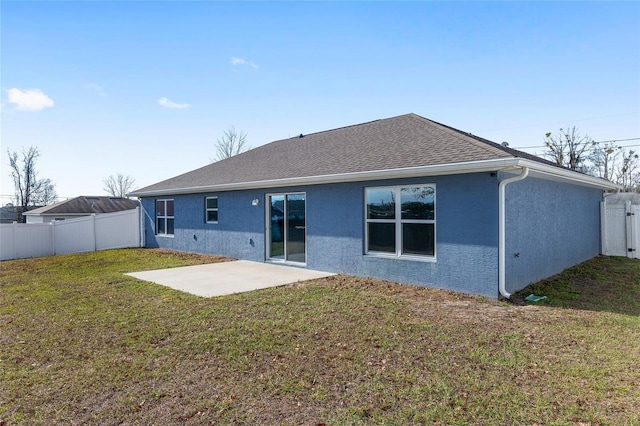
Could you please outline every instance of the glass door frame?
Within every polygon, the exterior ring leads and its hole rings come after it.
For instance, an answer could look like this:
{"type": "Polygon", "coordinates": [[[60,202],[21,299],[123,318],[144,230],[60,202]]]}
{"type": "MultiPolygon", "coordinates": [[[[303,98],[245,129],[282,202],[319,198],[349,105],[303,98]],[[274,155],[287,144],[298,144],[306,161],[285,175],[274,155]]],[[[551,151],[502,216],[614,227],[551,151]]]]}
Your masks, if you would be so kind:
{"type": "Polygon", "coordinates": [[[266,225],[265,232],[265,257],[268,262],[291,264],[297,266],[306,266],[307,246],[307,233],[306,227],[307,223],[306,206],[306,192],[302,191],[295,191],[293,192],[283,192],[269,193],[265,194],[265,221],[266,225]],[[304,195],[304,215],[305,219],[304,240],[304,262],[287,260],[287,241],[289,236],[288,225],[288,195],[304,195]],[[283,247],[283,254],[282,258],[272,256],[271,252],[272,248],[272,221],[271,210],[272,206],[271,201],[272,197],[278,196],[283,196],[283,229],[282,233],[283,247]]]}

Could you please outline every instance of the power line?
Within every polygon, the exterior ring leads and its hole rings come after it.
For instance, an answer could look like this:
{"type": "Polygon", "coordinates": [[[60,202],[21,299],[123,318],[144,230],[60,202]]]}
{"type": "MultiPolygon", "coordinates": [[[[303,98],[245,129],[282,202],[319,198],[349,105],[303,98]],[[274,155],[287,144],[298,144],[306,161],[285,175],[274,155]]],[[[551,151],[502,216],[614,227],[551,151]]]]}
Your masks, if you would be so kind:
{"type": "MultiPolygon", "coordinates": [[[[640,140],[640,136],[635,138],[617,139],[589,142],[592,144],[600,144],[620,142],[639,140],[640,140]]],[[[536,146],[512,147],[515,149],[527,149],[540,148],[544,148],[547,146],[545,145],[534,145],[536,146]]],[[[632,144],[630,145],[621,145],[619,146],[623,148],[634,147],[640,147],[640,144],[632,144]]]]}
{"type": "Polygon", "coordinates": [[[514,130],[530,128],[542,126],[547,126],[561,124],[569,122],[579,122],[595,120],[625,116],[632,115],[637,115],[639,112],[628,112],[626,113],[616,114],[585,118],[568,120],[563,121],[547,122],[542,122],[521,126],[506,128],[502,128],[479,130],[477,131],[478,133],[483,132],[490,132],[510,130],[514,130]]]}
{"type": "Polygon", "coordinates": [[[640,140],[640,137],[635,137],[637,138],[618,139],[607,140],[601,141],[595,141],[592,143],[598,143],[617,142],[621,142],[635,140],[640,140]]]}

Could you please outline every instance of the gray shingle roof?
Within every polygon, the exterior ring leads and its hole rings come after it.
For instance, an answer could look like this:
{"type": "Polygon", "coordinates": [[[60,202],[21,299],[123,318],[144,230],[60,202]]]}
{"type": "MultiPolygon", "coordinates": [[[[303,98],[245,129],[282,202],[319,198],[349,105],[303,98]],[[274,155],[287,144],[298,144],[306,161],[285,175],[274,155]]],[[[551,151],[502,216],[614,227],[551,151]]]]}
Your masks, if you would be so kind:
{"type": "Polygon", "coordinates": [[[23,213],[27,215],[46,214],[91,214],[110,213],[134,209],[139,205],[138,201],[132,200],[126,198],[103,196],[81,196],[71,199],[35,209],[23,213]]]}
{"type": "Polygon", "coordinates": [[[141,193],[249,182],[351,173],[486,160],[519,157],[553,165],[553,163],[441,124],[413,114],[398,116],[277,141],[264,145],[243,153],[135,191],[141,193]]]}

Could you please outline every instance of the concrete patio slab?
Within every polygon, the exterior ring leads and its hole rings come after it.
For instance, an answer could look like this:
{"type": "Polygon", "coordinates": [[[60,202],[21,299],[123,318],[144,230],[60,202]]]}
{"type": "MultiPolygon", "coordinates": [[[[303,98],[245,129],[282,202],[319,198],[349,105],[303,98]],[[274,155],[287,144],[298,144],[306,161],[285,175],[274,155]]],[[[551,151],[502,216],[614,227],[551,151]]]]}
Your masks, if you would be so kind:
{"type": "Polygon", "coordinates": [[[297,282],[331,276],[336,274],[289,266],[241,260],[226,262],[139,272],[125,274],[142,280],[152,282],[185,292],[204,297],[213,297],[279,286],[297,282]]]}

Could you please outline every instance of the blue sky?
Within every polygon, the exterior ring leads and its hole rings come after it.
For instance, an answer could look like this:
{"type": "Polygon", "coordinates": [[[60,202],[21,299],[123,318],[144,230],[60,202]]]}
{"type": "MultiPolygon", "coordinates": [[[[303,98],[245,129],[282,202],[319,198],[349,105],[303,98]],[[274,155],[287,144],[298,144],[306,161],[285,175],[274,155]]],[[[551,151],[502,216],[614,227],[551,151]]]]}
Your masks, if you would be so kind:
{"type": "MultiPolygon", "coordinates": [[[[545,132],[573,125],[596,140],[640,138],[640,2],[611,2],[318,2],[22,2],[2,1],[1,8],[1,205],[14,193],[8,167],[7,148],[15,152],[34,144],[42,153],[37,165],[41,176],[52,179],[60,197],[104,194],[102,179],[117,172],[135,177],[137,186],[145,186],[204,165],[214,156],[215,142],[231,124],[246,133],[252,147],[302,133],[310,133],[412,112],[513,147],[541,146],[545,132]]],[[[638,139],[621,143],[640,146],[638,139]]]]}

